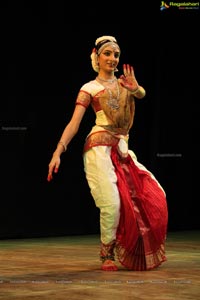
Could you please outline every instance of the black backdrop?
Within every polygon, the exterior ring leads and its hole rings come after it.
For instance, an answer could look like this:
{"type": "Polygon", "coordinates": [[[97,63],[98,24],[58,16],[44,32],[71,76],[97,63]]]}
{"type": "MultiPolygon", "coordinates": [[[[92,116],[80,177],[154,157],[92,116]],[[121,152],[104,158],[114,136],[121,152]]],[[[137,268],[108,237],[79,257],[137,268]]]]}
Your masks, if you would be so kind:
{"type": "Polygon", "coordinates": [[[127,18],[123,10],[114,16],[104,8],[99,20],[94,13],[83,13],[81,20],[76,13],[71,14],[62,2],[37,6],[34,2],[28,0],[26,4],[2,5],[1,11],[2,33],[1,37],[2,61],[0,123],[1,121],[1,148],[1,185],[0,238],[12,238],[99,233],[99,213],[90,194],[83,171],[82,152],[84,140],[94,120],[93,111],[89,109],[83,120],[78,134],[72,141],[67,152],[63,155],[60,170],[51,183],[46,182],[48,164],[61,134],[73,111],[76,96],[82,84],[94,78],[95,74],[91,67],[90,54],[97,37],[107,34],[116,36],[122,50],[119,68],[119,76],[122,71],[122,63],[129,63],[134,66],[137,79],[145,88],[147,92],[145,99],[136,102],[136,117],[130,135],[130,146],[136,153],[139,161],[152,171],[166,191],[169,210],[169,230],[188,230],[199,229],[198,204],[199,200],[194,191],[198,183],[193,173],[199,161],[197,148],[198,140],[198,113],[196,105],[199,98],[197,78],[199,70],[198,65],[199,48],[198,43],[197,10],[183,11],[170,9],[161,12],[159,6],[148,9],[137,7],[127,18]],[[110,19],[112,15],[112,22],[106,23],[110,19]]]}

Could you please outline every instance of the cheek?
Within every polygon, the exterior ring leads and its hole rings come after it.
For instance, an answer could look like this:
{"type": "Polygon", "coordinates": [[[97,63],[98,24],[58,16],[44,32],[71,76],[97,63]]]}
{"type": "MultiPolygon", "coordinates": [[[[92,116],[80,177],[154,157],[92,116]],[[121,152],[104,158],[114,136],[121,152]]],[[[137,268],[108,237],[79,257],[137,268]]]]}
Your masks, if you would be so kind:
{"type": "Polygon", "coordinates": [[[109,58],[102,59],[102,58],[98,60],[98,64],[101,65],[103,65],[107,63],[108,59],[109,58]]]}

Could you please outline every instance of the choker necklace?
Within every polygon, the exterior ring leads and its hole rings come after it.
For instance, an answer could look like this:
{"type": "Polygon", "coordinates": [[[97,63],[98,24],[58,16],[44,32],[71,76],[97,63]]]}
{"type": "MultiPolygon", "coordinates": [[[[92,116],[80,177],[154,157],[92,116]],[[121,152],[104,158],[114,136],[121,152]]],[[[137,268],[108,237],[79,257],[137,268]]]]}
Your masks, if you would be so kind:
{"type": "Polygon", "coordinates": [[[116,77],[115,77],[111,79],[107,79],[107,80],[102,78],[98,76],[97,75],[97,79],[98,79],[103,82],[107,82],[111,83],[117,80],[116,77]]]}

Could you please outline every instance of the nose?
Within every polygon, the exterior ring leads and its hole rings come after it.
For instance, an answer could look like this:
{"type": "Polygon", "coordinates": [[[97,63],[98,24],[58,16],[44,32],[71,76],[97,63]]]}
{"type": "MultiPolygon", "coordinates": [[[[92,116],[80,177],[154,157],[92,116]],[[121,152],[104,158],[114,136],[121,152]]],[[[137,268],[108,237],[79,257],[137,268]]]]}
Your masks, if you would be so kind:
{"type": "Polygon", "coordinates": [[[111,56],[114,61],[118,59],[117,58],[115,54],[116,53],[112,53],[112,56],[111,56]]]}
{"type": "Polygon", "coordinates": [[[111,64],[116,62],[117,60],[115,56],[114,55],[113,53],[112,56],[109,58],[108,63],[112,63],[111,64]]]}

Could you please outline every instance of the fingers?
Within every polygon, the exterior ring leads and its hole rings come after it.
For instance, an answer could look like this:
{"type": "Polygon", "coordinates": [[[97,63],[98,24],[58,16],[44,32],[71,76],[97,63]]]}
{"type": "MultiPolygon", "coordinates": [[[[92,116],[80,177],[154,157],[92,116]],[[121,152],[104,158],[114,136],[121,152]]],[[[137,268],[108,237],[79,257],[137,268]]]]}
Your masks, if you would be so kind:
{"type": "Polygon", "coordinates": [[[129,75],[134,76],[134,72],[133,67],[128,64],[123,64],[123,72],[125,76],[131,76],[129,75]]]}
{"type": "Polygon", "coordinates": [[[54,173],[58,173],[58,167],[55,167],[54,172],[54,173]]]}
{"type": "Polygon", "coordinates": [[[124,76],[127,76],[128,74],[127,65],[125,64],[123,64],[123,70],[124,76]]]}
{"type": "Polygon", "coordinates": [[[49,173],[48,171],[47,181],[49,182],[53,179],[53,175],[52,174],[54,170],[54,173],[58,173],[58,169],[59,169],[57,165],[54,169],[51,167],[49,167],[49,173]]]}
{"type": "Polygon", "coordinates": [[[120,78],[120,80],[119,81],[122,87],[125,87],[124,82],[127,80],[125,75],[121,75],[120,78]]]}
{"type": "Polygon", "coordinates": [[[53,179],[52,174],[48,174],[47,179],[48,183],[49,182],[53,179]]]}
{"type": "Polygon", "coordinates": [[[126,78],[126,76],[125,75],[121,75],[120,78],[120,79],[125,80],[126,78]]]}

